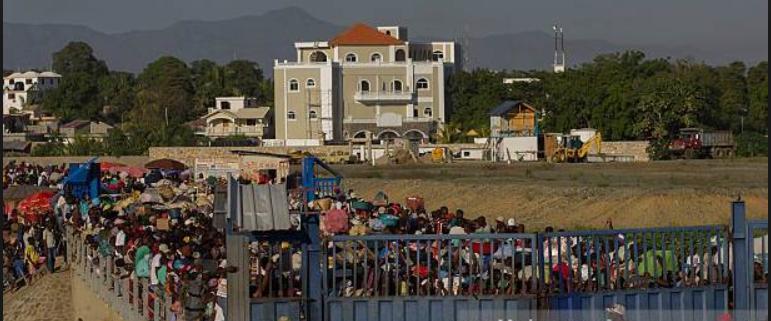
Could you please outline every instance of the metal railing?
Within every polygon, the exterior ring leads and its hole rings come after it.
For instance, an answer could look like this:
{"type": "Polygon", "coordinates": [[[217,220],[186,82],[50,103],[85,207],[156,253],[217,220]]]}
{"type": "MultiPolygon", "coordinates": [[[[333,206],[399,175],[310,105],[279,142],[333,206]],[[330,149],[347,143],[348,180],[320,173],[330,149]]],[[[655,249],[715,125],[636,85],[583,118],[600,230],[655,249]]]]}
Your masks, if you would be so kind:
{"type": "Polygon", "coordinates": [[[529,293],[537,287],[538,271],[534,269],[533,247],[537,240],[535,234],[471,234],[467,235],[400,235],[334,236],[327,244],[325,266],[326,277],[324,287],[328,296],[336,297],[385,296],[413,296],[512,295],[529,293]]]}
{"type": "Polygon", "coordinates": [[[548,293],[589,292],[611,290],[636,289],[658,287],[679,287],[700,286],[712,284],[727,284],[729,273],[727,230],[720,226],[702,226],[698,227],[663,228],[560,232],[539,234],[539,253],[543,253],[538,268],[544,276],[540,281],[543,289],[548,293]]]}
{"type": "Polygon", "coordinates": [[[360,91],[355,92],[354,97],[357,100],[363,100],[376,101],[380,100],[385,101],[392,101],[399,100],[397,101],[410,100],[414,98],[414,92],[410,91],[364,91],[358,90],[360,91]]]}
{"type": "Polygon", "coordinates": [[[75,276],[80,278],[88,287],[92,291],[122,317],[125,321],[160,321],[183,320],[182,311],[173,312],[171,296],[162,289],[153,291],[149,286],[147,278],[135,278],[130,276],[130,271],[121,274],[121,268],[116,267],[113,256],[102,256],[96,248],[87,242],[84,235],[74,230],[71,226],[67,226],[66,232],[68,251],[75,276]]]}
{"type": "Polygon", "coordinates": [[[259,126],[237,126],[235,127],[207,127],[204,133],[209,134],[263,134],[263,127],[259,126]]]}
{"type": "Polygon", "coordinates": [[[372,235],[360,236],[338,235],[326,240],[325,267],[325,293],[330,296],[347,297],[375,296],[486,295],[565,294],[575,292],[595,292],[616,290],[723,285],[729,284],[728,241],[725,228],[720,226],[636,229],[562,232],[535,234],[404,235],[372,235]]]}

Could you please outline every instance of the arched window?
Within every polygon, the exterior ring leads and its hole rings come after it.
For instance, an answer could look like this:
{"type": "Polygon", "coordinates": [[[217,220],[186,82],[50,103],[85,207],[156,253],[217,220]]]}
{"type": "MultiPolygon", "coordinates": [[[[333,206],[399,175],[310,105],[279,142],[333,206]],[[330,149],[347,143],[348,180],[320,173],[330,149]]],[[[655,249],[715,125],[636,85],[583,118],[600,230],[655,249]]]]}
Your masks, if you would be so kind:
{"type": "Polygon", "coordinates": [[[429,89],[429,85],[428,80],[424,78],[421,78],[417,80],[415,89],[416,88],[419,90],[425,90],[429,89]]]}
{"type": "Polygon", "coordinates": [[[359,88],[361,92],[368,92],[370,89],[370,83],[366,80],[361,80],[360,83],[360,88],[359,88]]]}
{"type": "Polygon", "coordinates": [[[229,110],[230,108],[230,103],[225,101],[224,101],[220,103],[220,108],[223,110],[229,110]]]}
{"type": "Polygon", "coordinates": [[[314,120],[315,120],[319,117],[317,117],[317,112],[312,110],[309,113],[309,119],[314,120]]]}
{"type": "Polygon", "coordinates": [[[432,108],[430,107],[426,107],[425,109],[424,107],[424,111],[423,113],[425,117],[432,117],[432,108]]]}
{"type": "Polygon", "coordinates": [[[395,51],[395,61],[401,62],[406,61],[406,55],[404,50],[403,49],[399,49],[395,51]]]}
{"type": "Polygon", "coordinates": [[[297,80],[295,79],[291,79],[289,82],[289,91],[291,92],[295,92],[299,91],[299,84],[297,80]]]}
{"type": "Polygon", "coordinates": [[[23,91],[25,86],[23,82],[16,82],[14,85],[14,90],[19,91],[23,91]]]}
{"type": "Polygon", "coordinates": [[[394,80],[393,83],[393,91],[397,92],[401,92],[402,90],[402,82],[399,80],[394,80]]]}
{"type": "Polygon", "coordinates": [[[381,62],[382,60],[382,56],[378,53],[373,53],[371,56],[371,62],[381,62]]]}
{"type": "Polygon", "coordinates": [[[327,60],[327,55],[324,53],[320,51],[316,51],[310,54],[310,61],[313,62],[326,62],[327,60]]]}
{"type": "Polygon", "coordinates": [[[433,52],[432,56],[432,60],[435,61],[439,61],[439,60],[444,58],[443,52],[439,50],[437,50],[433,52]]]}
{"type": "Polygon", "coordinates": [[[306,82],[306,87],[308,88],[312,88],[316,86],[314,79],[310,78],[308,78],[306,82]]]}
{"type": "Polygon", "coordinates": [[[357,62],[357,58],[356,54],[352,53],[348,53],[345,57],[345,61],[348,62],[357,62]]]}
{"type": "Polygon", "coordinates": [[[290,111],[290,112],[287,113],[287,119],[291,121],[292,120],[296,120],[296,116],[295,112],[290,111]]]}

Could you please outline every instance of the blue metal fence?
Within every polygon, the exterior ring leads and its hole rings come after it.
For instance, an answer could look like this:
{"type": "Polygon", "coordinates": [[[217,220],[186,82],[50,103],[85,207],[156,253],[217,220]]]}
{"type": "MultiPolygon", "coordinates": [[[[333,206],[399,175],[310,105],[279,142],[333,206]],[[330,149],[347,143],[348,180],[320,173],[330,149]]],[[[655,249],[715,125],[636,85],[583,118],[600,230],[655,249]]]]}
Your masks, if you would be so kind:
{"type": "Polygon", "coordinates": [[[751,316],[752,320],[766,320],[768,317],[768,240],[768,221],[749,221],[747,224],[747,233],[752,236],[752,242],[749,243],[749,251],[752,262],[751,269],[752,281],[750,298],[751,316]]]}
{"type": "MultiPolygon", "coordinates": [[[[607,309],[616,304],[624,305],[629,320],[712,320],[729,311],[735,314],[734,320],[762,320],[766,315],[767,282],[765,278],[754,280],[752,258],[757,256],[763,276],[767,275],[767,246],[762,243],[759,251],[752,246],[753,235],[767,234],[767,222],[744,222],[743,203],[733,204],[733,219],[730,231],[726,226],[712,226],[560,232],[529,234],[397,235],[393,234],[343,235],[321,238],[319,232],[320,216],[316,213],[303,213],[300,242],[291,249],[300,249],[302,268],[299,278],[303,286],[300,298],[271,292],[270,296],[248,299],[251,320],[274,320],[282,316],[313,321],[386,320],[597,320],[605,318],[607,309]]],[[[336,184],[333,177],[328,185],[317,180],[307,182],[314,191],[330,191],[336,184]]]]}

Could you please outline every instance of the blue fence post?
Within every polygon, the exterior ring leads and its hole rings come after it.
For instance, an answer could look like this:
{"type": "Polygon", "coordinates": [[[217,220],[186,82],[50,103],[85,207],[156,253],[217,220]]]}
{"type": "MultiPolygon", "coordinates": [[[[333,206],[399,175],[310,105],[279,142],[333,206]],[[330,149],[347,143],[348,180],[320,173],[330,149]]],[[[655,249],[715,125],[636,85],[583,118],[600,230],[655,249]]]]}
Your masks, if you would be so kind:
{"type": "Polygon", "coordinates": [[[323,321],[322,302],[322,277],[320,264],[321,260],[320,252],[321,244],[319,224],[319,215],[306,215],[303,219],[305,230],[309,239],[304,245],[303,258],[304,280],[306,282],[307,299],[308,297],[306,320],[313,321],[323,321]]]}
{"type": "Polygon", "coordinates": [[[747,235],[747,227],[745,213],[745,203],[740,200],[732,202],[732,215],[731,220],[733,252],[734,259],[733,274],[733,289],[735,320],[747,320],[749,315],[750,303],[750,263],[748,241],[752,237],[747,235]]]}

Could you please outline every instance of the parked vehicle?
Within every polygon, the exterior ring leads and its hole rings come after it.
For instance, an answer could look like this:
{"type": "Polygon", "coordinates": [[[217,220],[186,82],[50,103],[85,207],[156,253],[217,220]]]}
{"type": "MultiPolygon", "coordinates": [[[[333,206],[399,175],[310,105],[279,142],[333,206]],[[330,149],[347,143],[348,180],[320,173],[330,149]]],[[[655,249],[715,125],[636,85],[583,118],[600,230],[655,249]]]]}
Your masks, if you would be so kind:
{"type": "Polygon", "coordinates": [[[706,131],[701,128],[683,128],[676,139],[672,141],[669,148],[671,155],[675,158],[684,158],[688,159],[697,158],[725,158],[734,156],[736,147],[733,135],[730,131],[706,131]]]}

